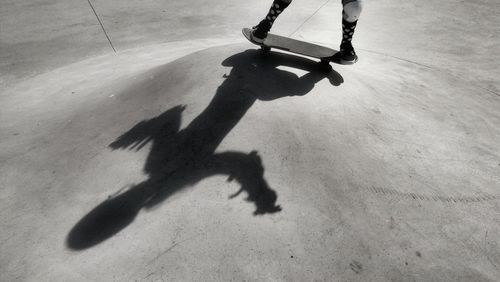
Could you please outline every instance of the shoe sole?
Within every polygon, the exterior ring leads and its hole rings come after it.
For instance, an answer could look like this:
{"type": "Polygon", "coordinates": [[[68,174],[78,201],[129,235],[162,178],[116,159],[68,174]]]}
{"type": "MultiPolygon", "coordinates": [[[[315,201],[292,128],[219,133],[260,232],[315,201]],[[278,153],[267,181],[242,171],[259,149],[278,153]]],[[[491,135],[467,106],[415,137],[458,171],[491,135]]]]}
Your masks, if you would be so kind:
{"type": "Polygon", "coordinates": [[[265,39],[266,38],[262,39],[258,38],[253,35],[253,31],[251,34],[251,40],[259,44],[263,44],[265,39]]]}
{"type": "Polygon", "coordinates": [[[358,60],[358,59],[357,55],[355,59],[350,61],[348,60],[344,60],[341,58],[340,57],[339,63],[343,65],[351,65],[355,64],[358,60]]]}
{"type": "Polygon", "coordinates": [[[355,64],[358,60],[356,59],[352,61],[340,60],[340,61],[339,63],[343,65],[351,65],[355,64]]]}

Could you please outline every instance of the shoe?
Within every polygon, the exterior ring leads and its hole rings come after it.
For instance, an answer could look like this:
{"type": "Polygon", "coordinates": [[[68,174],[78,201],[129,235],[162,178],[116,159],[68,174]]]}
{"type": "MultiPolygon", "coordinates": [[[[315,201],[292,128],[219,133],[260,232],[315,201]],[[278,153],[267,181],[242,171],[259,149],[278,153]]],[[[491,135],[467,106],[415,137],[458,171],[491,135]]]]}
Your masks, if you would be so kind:
{"type": "Polygon", "coordinates": [[[257,43],[262,44],[267,36],[271,28],[271,24],[266,20],[262,20],[258,25],[253,27],[253,31],[251,35],[251,39],[257,43]]]}
{"type": "Polygon", "coordinates": [[[358,58],[350,41],[345,41],[347,42],[343,42],[340,46],[340,51],[338,55],[341,64],[345,64],[348,65],[353,64],[357,62],[358,58]]]}

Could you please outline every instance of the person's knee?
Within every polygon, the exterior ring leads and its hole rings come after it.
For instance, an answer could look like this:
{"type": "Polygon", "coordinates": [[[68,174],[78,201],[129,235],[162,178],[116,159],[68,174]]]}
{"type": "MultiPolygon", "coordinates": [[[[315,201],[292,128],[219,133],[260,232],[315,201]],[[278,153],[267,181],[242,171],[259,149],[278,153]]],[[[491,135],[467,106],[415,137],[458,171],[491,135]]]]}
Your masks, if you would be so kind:
{"type": "Polygon", "coordinates": [[[343,0],[343,17],[346,21],[350,22],[354,22],[358,20],[362,10],[362,1],[360,0],[343,0]]]}

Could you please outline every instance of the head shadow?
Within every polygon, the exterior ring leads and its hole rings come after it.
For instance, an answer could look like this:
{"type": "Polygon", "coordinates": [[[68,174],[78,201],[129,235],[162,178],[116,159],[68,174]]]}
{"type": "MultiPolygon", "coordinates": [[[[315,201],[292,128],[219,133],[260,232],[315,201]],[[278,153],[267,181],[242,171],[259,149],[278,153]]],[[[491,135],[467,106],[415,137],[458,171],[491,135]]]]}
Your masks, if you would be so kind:
{"type": "Polygon", "coordinates": [[[264,58],[258,50],[248,50],[223,60],[222,65],[232,69],[219,87],[208,106],[184,128],[181,127],[182,114],[186,106],[182,105],[175,106],[156,117],[139,122],[109,145],[112,150],[123,149],[139,151],[147,144],[151,144],[149,153],[144,166],[148,179],[118,192],[97,206],[81,219],[71,230],[66,239],[67,247],[74,250],[82,250],[98,244],[118,233],[133,221],[141,209],[149,209],[156,206],[175,193],[208,177],[216,175],[226,175],[228,181],[236,181],[241,188],[228,196],[229,200],[245,192],[247,201],[255,205],[254,215],[260,215],[279,212],[283,208],[277,203],[278,195],[265,180],[262,159],[256,151],[246,152],[232,151],[216,152],[217,148],[230,131],[234,128],[256,101],[270,101],[289,96],[302,96],[310,92],[318,82],[326,78],[335,86],[339,85],[344,81],[338,72],[323,73],[315,62],[306,58],[278,53],[272,53],[264,58]],[[300,69],[306,71],[306,75],[301,76],[289,71],[277,68],[281,66],[300,69]]]}

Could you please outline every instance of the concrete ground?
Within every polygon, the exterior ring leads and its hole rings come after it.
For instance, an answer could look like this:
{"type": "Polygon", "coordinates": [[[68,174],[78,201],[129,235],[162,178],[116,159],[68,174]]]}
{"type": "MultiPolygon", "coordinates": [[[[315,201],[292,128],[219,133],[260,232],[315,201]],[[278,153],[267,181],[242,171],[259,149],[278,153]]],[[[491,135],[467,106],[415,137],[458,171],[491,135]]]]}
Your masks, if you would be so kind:
{"type": "MultiPolygon", "coordinates": [[[[353,41],[361,60],[353,66],[334,65],[332,73],[318,72],[314,60],[277,52],[265,58],[241,34],[241,28],[254,25],[267,11],[270,0],[247,1],[194,0],[190,1],[56,0],[2,0],[0,13],[0,281],[500,281],[500,37],[500,2],[493,0],[469,1],[367,1],[353,41]]],[[[337,48],[340,41],[341,3],[337,0],[296,0],[277,21],[273,32],[337,48]]]]}

